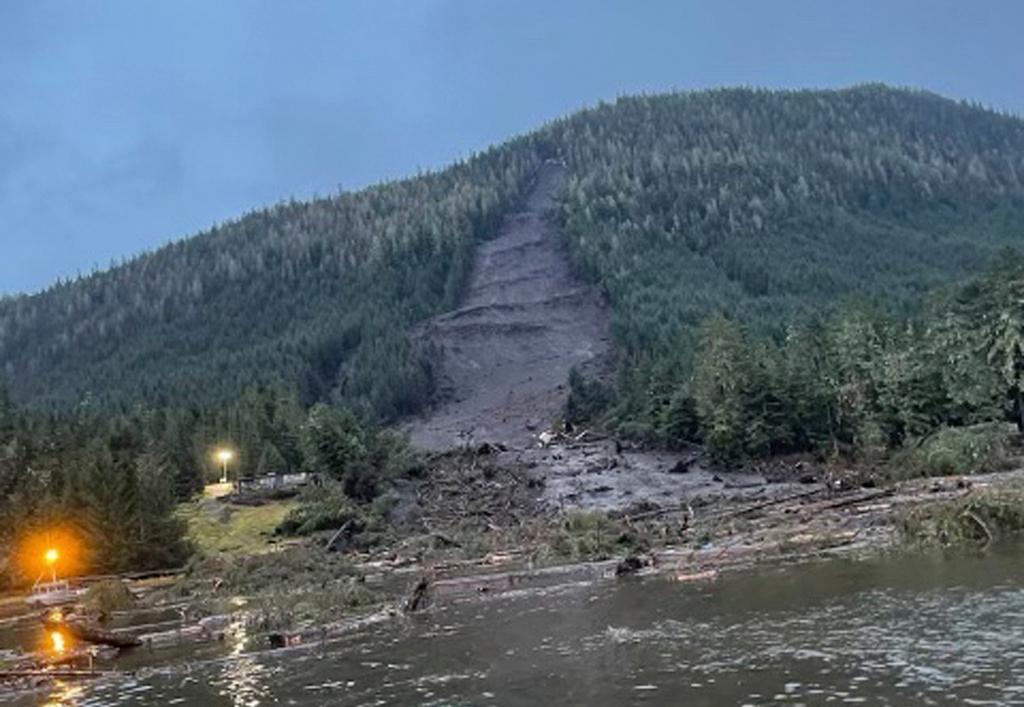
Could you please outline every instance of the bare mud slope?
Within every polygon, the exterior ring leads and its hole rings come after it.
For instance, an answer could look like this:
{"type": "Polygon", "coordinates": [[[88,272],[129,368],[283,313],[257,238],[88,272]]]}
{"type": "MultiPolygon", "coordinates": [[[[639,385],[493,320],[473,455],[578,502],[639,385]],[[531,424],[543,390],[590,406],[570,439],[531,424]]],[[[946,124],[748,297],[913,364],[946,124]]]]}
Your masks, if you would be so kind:
{"type": "MultiPolygon", "coordinates": [[[[568,393],[567,376],[574,365],[587,372],[601,369],[608,363],[611,338],[609,312],[596,290],[572,277],[565,242],[553,222],[551,210],[565,177],[563,167],[545,164],[521,211],[507,217],[495,238],[479,245],[464,300],[459,308],[427,323],[419,333],[443,349],[441,388],[438,404],[407,427],[413,447],[436,452],[488,442],[502,442],[508,448],[488,457],[495,468],[505,468],[516,483],[532,478],[542,506],[553,509],[577,508],[607,511],[632,508],[696,507],[723,501],[751,501],[792,492],[792,483],[769,484],[762,474],[730,474],[726,480],[701,465],[698,451],[675,452],[626,448],[612,440],[563,438],[541,446],[536,437],[561,414],[568,393]]],[[[479,480],[488,490],[500,477],[479,480]]]]}
{"type": "Polygon", "coordinates": [[[522,210],[507,217],[495,239],[480,244],[462,306],[431,321],[421,333],[440,346],[443,353],[439,404],[409,426],[411,443],[416,447],[433,451],[485,441],[526,447],[560,412],[567,396],[567,380],[571,367],[596,365],[605,359],[610,345],[609,315],[596,289],[571,276],[566,245],[551,218],[554,200],[565,180],[564,168],[550,163],[543,166],[522,210]]]}

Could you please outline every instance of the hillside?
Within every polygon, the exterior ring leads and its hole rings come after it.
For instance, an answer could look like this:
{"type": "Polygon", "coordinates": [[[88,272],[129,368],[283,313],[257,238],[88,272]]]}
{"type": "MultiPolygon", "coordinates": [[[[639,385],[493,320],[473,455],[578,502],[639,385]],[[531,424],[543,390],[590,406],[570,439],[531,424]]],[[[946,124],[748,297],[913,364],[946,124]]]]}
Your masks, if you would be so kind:
{"type": "Polygon", "coordinates": [[[556,216],[578,274],[601,287],[610,302],[622,366],[620,417],[650,419],[688,368],[696,325],[719,309],[735,313],[770,334],[792,315],[862,292],[883,295],[894,303],[913,302],[925,289],[982,266],[1003,246],[1020,246],[1024,220],[1024,121],[926,93],[869,86],[840,91],[777,92],[737,89],[626,98],[575,114],[440,172],[310,202],[290,202],[257,212],[110,269],[31,295],[0,301],[0,364],[15,399],[34,406],[72,404],[88,393],[100,404],[220,405],[256,384],[297,390],[301,400],[345,402],[389,419],[420,410],[436,389],[437,350],[409,333],[427,320],[464,303],[472,255],[481,242],[497,236],[503,219],[521,207],[543,160],[554,157],[568,166],[556,216]]]}
{"type": "Polygon", "coordinates": [[[245,216],[103,272],[56,285],[42,294],[0,300],[0,366],[16,399],[36,405],[68,406],[88,394],[99,406],[146,404],[205,407],[235,400],[241,391],[258,386],[297,389],[304,401],[339,399],[363,405],[384,417],[416,410],[425,401],[431,385],[430,359],[403,335],[412,324],[451,307],[458,299],[474,243],[489,235],[529,185],[539,162],[531,152],[513,143],[441,172],[309,202],[288,202],[245,216]]]}

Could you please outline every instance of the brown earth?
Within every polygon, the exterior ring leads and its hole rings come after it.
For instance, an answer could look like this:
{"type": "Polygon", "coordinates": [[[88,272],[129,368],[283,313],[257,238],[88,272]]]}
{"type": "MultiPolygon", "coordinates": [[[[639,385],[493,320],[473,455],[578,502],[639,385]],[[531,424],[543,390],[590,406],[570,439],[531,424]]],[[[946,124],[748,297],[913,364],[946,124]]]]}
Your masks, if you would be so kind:
{"type": "Polygon", "coordinates": [[[521,210],[508,216],[496,237],[479,245],[464,301],[459,308],[433,319],[420,334],[442,350],[442,369],[439,402],[432,410],[409,425],[410,442],[419,449],[438,451],[490,441],[523,448],[535,443],[537,434],[559,416],[567,396],[567,378],[572,367],[600,367],[609,354],[611,340],[608,310],[597,290],[572,276],[566,245],[550,216],[565,177],[565,168],[555,163],[544,164],[521,210]]]}
{"type": "MultiPolygon", "coordinates": [[[[551,215],[565,178],[565,168],[551,161],[543,166],[521,210],[508,216],[495,237],[479,245],[462,306],[429,322],[418,333],[442,351],[440,391],[437,404],[407,425],[412,446],[425,451],[477,450],[481,445],[495,445],[491,465],[513,474],[526,468],[537,482],[536,494],[547,509],[577,508],[610,511],[637,506],[656,506],[730,498],[743,499],[762,492],[768,484],[763,474],[733,474],[725,481],[695,461],[694,452],[629,449],[613,441],[565,436],[541,445],[540,437],[561,416],[568,394],[568,376],[574,366],[586,375],[605,373],[611,364],[610,310],[598,291],[572,275],[567,245],[551,215]]],[[[787,484],[771,486],[770,493],[787,494],[787,484]]]]}

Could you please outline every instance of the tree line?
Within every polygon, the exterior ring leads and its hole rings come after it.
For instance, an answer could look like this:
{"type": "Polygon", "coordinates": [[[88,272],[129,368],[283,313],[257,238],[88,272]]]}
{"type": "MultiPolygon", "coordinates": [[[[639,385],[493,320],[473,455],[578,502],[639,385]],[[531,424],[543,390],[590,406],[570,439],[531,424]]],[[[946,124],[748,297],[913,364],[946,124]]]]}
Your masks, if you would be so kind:
{"type": "MultiPolygon", "coordinates": [[[[702,443],[718,460],[729,463],[795,452],[810,452],[849,460],[881,459],[903,450],[922,449],[958,456],[952,469],[940,468],[946,458],[932,460],[941,466],[921,471],[973,471],[995,459],[994,453],[1006,446],[1009,423],[1024,433],[1024,258],[1012,251],[1002,255],[984,276],[934,294],[919,315],[910,318],[890,312],[881,302],[863,299],[792,321],[778,338],[758,333],[735,318],[716,313],[700,326],[693,366],[682,383],[663,391],[652,414],[660,441],[671,445],[702,443]],[[932,440],[942,440],[943,450],[927,446],[932,440]]],[[[585,406],[597,394],[576,378],[571,408],[595,414],[602,408],[585,406]]]]}
{"type": "Polygon", "coordinates": [[[859,295],[881,297],[896,314],[912,315],[930,290],[984,269],[1002,248],[1020,248],[1024,215],[1024,120],[927,93],[871,85],[836,91],[779,91],[732,89],[621,98],[554,123],[544,133],[544,139],[569,165],[570,177],[558,215],[579,272],[602,287],[609,297],[619,354],[618,397],[610,422],[619,433],[646,438],[665,437],[660,418],[665,401],[691,375],[703,321],[723,312],[753,334],[781,338],[792,321],[859,295]]]}
{"type": "Polygon", "coordinates": [[[216,480],[220,472],[214,452],[225,447],[233,451],[229,477],[306,472],[317,475],[326,498],[334,493],[348,504],[368,504],[385,489],[389,478],[412,464],[402,440],[346,408],[319,403],[307,409],[300,404],[296,394],[270,389],[249,389],[232,404],[216,409],[142,409],[111,415],[85,399],[71,411],[55,413],[18,408],[0,386],[0,554],[0,582],[30,579],[18,549],[53,532],[75,540],[75,573],[96,573],[169,568],[181,565],[191,553],[185,526],[175,511],[181,503],[197,497],[206,482],[216,480]]]}

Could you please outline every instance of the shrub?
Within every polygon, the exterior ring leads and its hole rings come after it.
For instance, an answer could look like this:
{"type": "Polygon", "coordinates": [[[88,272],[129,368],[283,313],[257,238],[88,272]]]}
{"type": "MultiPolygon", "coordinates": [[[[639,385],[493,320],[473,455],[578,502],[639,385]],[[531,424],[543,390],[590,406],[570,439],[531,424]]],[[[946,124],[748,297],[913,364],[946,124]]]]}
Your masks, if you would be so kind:
{"type": "Polygon", "coordinates": [[[1003,423],[986,423],[966,427],[952,428],[946,427],[927,437],[915,447],[906,450],[893,459],[893,467],[903,470],[905,476],[933,476],[988,473],[1003,470],[1008,462],[1010,439],[1010,427],[1003,423]]]}
{"type": "Polygon", "coordinates": [[[338,484],[328,484],[327,485],[306,490],[302,496],[300,505],[292,510],[277,527],[276,532],[283,535],[298,536],[308,535],[319,531],[336,529],[351,521],[355,525],[362,526],[359,509],[338,484]]]}
{"type": "Polygon", "coordinates": [[[113,612],[126,610],[132,608],[135,604],[135,598],[124,583],[116,579],[102,581],[89,587],[85,595],[83,603],[89,612],[103,616],[108,615],[113,612]]]}
{"type": "Polygon", "coordinates": [[[610,518],[606,513],[595,511],[573,511],[566,514],[559,526],[551,542],[551,548],[555,555],[572,560],[597,560],[609,558],[621,553],[646,549],[643,539],[634,531],[628,528],[622,521],[610,518]]]}

